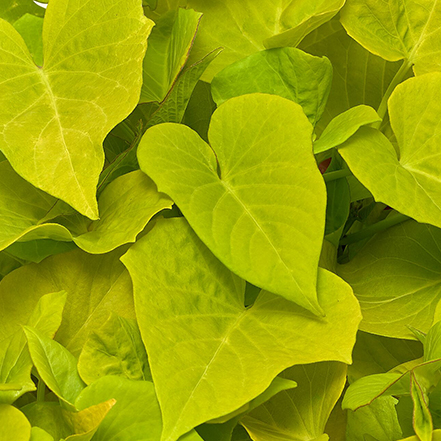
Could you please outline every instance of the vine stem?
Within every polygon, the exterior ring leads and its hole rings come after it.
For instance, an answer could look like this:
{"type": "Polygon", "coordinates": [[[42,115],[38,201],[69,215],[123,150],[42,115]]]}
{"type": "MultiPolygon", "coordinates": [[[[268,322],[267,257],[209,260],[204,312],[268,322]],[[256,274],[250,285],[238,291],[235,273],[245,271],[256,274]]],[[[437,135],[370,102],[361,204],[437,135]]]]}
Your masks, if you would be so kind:
{"type": "Polygon", "coordinates": [[[392,216],[390,214],[387,218],[368,227],[356,233],[351,234],[345,237],[340,241],[340,245],[347,245],[358,242],[362,240],[367,239],[373,236],[378,233],[386,230],[391,227],[406,221],[410,219],[410,217],[398,213],[392,216]]]}
{"type": "Polygon", "coordinates": [[[40,379],[39,379],[37,387],[37,402],[43,402],[45,401],[46,387],[45,383],[40,379]]]}
{"type": "Polygon", "coordinates": [[[339,170],[330,172],[323,174],[323,177],[325,182],[329,182],[345,177],[349,176],[353,173],[348,169],[342,169],[344,170],[339,170]]]}
{"type": "Polygon", "coordinates": [[[408,72],[412,68],[412,63],[405,59],[394,77],[388,87],[386,91],[378,108],[377,112],[381,119],[381,121],[372,125],[375,128],[379,129],[384,118],[387,112],[388,102],[389,99],[397,85],[401,83],[408,72]]]}

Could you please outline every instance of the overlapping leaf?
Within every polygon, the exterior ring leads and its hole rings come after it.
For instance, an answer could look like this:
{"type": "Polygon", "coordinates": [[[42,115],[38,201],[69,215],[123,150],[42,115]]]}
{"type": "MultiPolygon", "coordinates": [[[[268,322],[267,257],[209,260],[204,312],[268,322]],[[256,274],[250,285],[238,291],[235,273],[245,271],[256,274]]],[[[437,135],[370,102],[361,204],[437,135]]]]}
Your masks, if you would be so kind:
{"type": "Polygon", "coordinates": [[[141,168],[157,183],[158,188],[173,199],[198,235],[220,260],[232,270],[255,285],[283,296],[316,313],[321,313],[316,291],[317,268],[322,244],[326,199],[324,185],[312,154],[311,134],[313,129],[299,105],[280,97],[262,94],[251,94],[232,99],[223,104],[213,115],[209,131],[210,148],[196,133],[182,125],[167,124],[155,126],[146,132],[137,151],[141,168]],[[284,214],[282,219],[277,215],[282,209],[284,214]]]}
{"type": "Polygon", "coordinates": [[[8,22],[0,20],[0,75],[3,81],[0,90],[2,112],[0,118],[1,149],[16,171],[35,186],[67,202],[83,214],[93,219],[98,219],[98,210],[95,196],[98,179],[104,160],[101,144],[109,131],[132,111],[138,101],[142,80],[141,67],[146,48],[146,40],[153,23],[145,18],[140,3],[135,0],[121,2],[90,0],[86,6],[66,0],[58,0],[49,6],[45,18],[43,37],[44,45],[44,64],[41,68],[35,65],[23,39],[8,22]]]}
{"type": "Polygon", "coordinates": [[[252,307],[244,308],[244,282],[224,267],[200,241],[183,218],[159,221],[152,231],[130,249],[122,259],[129,269],[134,282],[136,309],[142,336],[148,352],[150,365],[164,419],[163,440],[172,441],[198,424],[234,411],[264,391],[279,372],[289,366],[325,360],[349,362],[354,337],[360,318],[358,307],[348,286],[336,276],[324,270],[319,271],[318,289],[321,303],[327,317],[317,317],[291,302],[267,292],[262,292],[252,307]]]}

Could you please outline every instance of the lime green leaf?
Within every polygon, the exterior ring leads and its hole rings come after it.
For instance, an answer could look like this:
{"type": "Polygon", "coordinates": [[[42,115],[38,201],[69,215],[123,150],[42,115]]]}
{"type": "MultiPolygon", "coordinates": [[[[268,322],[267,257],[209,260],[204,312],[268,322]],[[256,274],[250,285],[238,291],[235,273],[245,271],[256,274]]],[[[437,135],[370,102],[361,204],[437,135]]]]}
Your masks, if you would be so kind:
{"type": "Polygon", "coordinates": [[[315,125],[323,113],[330,90],[332,79],[332,66],[328,59],[315,57],[295,48],[278,48],[256,53],[225,68],[212,80],[212,91],[215,102],[219,105],[233,97],[258,92],[278,95],[291,100],[301,105],[311,124],[315,125]]]}
{"type": "Polygon", "coordinates": [[[309,33],[326,21],[332,18],[344,4],[344,0],[302,0],[294,2],[290,0],[263,0],[258,3],[250,0],[230,0],[226,8],[224,0],[186,0],[187,6],[203,13],[203,20],[189,60],[198,59],[206,53],[218,47],[225,47],[224,51],[207,70],[203,77],[204,81],[210,81],[216,73],[232,63],[256,52],[269,48],[285,46],[295,46],[309,33]]]}
{"type": "Polygon", "coordinates": [[[99,329],[90,335],[84,346],[79,359],[78,370],[81,377],[86,384],[89,384],[103,376],[110,375],[118,375],[133,380],[151,380],[151,376],[147,356],[136,321],[132,319],[126,319],[113,314],[99,329]]]}
{"type": "Polygon", "coordinates": [[[389,109],[391,124],[398,142],[399,152],[381,132],[365,127],[340,147],[339,151],[356,177],[371,191],[377,201],[382,202],[415,219],[420,222],[441,226],[441,193],[439,183],[441,171],[437,157],[441,157],[439,151],[439,139],[441,135],[441,126],[436,122],[441,116],[441,103],[437,94],[441,86],[441,73],[433,73],[407,80],[396,88],[389,101],[389,109]]]}
{"type": "Polygon", "coordinates": [[[348,415],[348,419],[346,435],[346,440],[357,441],[366,441],[366,435],[372,436],[376,441],[385,441],[398,440],[403,436],[398,419],[396,409],[397,400],[392,397],[380,397],[368,406],[361,408],[354,412],[349,410],[348,415]]]}
{"type": "Polygon", "coordinates": [[[32,427],[31,432],[31,436],[30,441],[54,441],[54,439],[49,433],[42,429],[38,427],[32,427]]]}
{"type": "Polygon", "coordinates": [[[15,242],[6,248],[6,252],[10,255],[22,260],[30,262],[39,263],[49,256],[70,251],[76,248],[75,243],[71,242],[60,242],[50,239],[39,239],[25,242],[15,242]]]}
{"type": "Polygon", "coordinates": [[[346,365],[335,362],[323,362],[307,365],[296,366],[288,369],[282,374],[284,378],[289,378],[298,382],[298,387],[278,394],[243,418],[240,422],[247,430],[254,441],[297,440],[301,441],[318,439],[323,434],[325,426],[331,412],[342,392],[346,381],[346,365]]]}
{"type": "Polygon", "coordinates": [[[438,0],[388,0],[384,2],[378,2],[374,0],[347,0],[341,15],[341,20],[349,35],[373,53],[391,61],[406,59],[415,65],[415,71],[419,74],[440,70],[441,65],[441,31],[439,25],[441,18],[441,6],[438,0]]]}
{"type": "Polygon", "coordinates": [[[432,325],[435,309],[440,299],[441,273],[441,230],[412,221],[408,221],[378,234],[347,264],[339,266],[337,273],[351,285],[362,309],[363,320],[360,326],[361,330],[384,336],[399,338],[416,339],[413,333],[407,326],[412,326],[425,333],[432,325]]]}
{"type": "Polygon", "coordinates": [[[361,127],[376,122],[381,121],[381,119],[373,108],[361,104],[360,106],[354,107],[334,118],[324,130],[319,140],[314,143],[314,153],[317,154],[338,146],[342,144],[350,138],[361,127]]]}
{"type": "Polygon", "coordinates": [[[95,330],[107,320],[110,312],[114,311],[120,315],[129,318],[134,318],[132,291],[130,276],[118,259],[122,251],[118,250],[112,253],[98,256],[89,255],[80,251],[73,252],[50,257],[39,264],[33,264],[22,267],[5,277],[0,284],[0,340],[9,337],[17,331],[21,329],[21,325],[27,322],[40,297],[48,293],[64,290],[68,293],[67,302],[63,315],[63,320],[57,335],[57,340],[76,356],[79,354],[91,330],[95,330]]]}
{"type": "Polygon", "coordinates": [[[2,0],[0,7],[0,18],[8,21],[13,24],[14,22],[24,15],[28,13],[36,16],[43,17],[45,10],[37,5],[32,1],[26,0],[2,0]]]}
{"type": "Polygon", "coordinates": [[[140,2],[131,0],[116,4],[111,0],[90,0],[85,8],[65,0],[57,0],[50,5],[45,16],[43,37],[44,47],[44,65],[42,69],[35,65],[23,39],[7,21],[0,21],[0,31],[5,37],[1,39],[0,50],[2,61],[0,72],[3,82],[0,90],[2,113],[0,120],[0,132],[2,136],[2,150],[16,171],[35,186],[67,202],[80,212],[93,219],[98,219],[98,210],[95,196],[99,175],[104,161],[102,142],[109,131],[129,114],[137,104],[142,81],[141,64],[146,48],[146,40],[153,23],[144,17],[140,2]]]}
{"type": "Polygon", "coordinates": [[[148,352],[150,365],[164,419],[163,441],[175,440],[182,434],[201,423],[229,413],[239,408],[264,391],[279,372],[289,366],[325,360],[334,360],[348,363],[360,317],[358,307],[348,286],[332,273],[320,269],[318,280],[319,296],[326,318],[318,318],[291,302],[264,291],[250,308],[244,308],[244,282],[223,266],[199,240],[183,218],[159,220],[152,231],[134,245],[122,259],[129,270],[134,282],[135,302],[141,333],[148,352]]]}
{"type": "Polygon", "coordinates": [[[67,403],[73,405],[77,396],[85,386],[78,374],[76,365],[77,361],[73,355],[60,344],[47,337],[42,333],[34,328],[25,326],[24,330],[27,339],[32,360],[41,378],[48,387],[61,399],[67,403]]]}
{"type": "Polygon", "coordinates": [[[348,367],[348,378],[350,383],[364,376],[380,373],[384,373],[392,369],[397,365],[422,357],[423,353],[423,349],[421,343],[413,341],[383,337],[359,331],[357,335],[357,339],[353,353],[353,364],[348,367]]]}
{"type": "MultiPolygon", "coordinates": [[[[432,433],[432,441],[441,441],[441,430],[434,430],[432,433]]],[[[420,441],[420,438],[417,436],[413,436],[406,438],[399,441],[420,441]]]]}
{"type": "MultiPolygon", "coordinates": [[[[0,393],[0,402],[10,404],[27,392],[35,390],[35,385],[30,376],[33,364],[28,349],[26,348],[27,342],[23,332],[20,328],[11,337],[7,338],[0,342],[0,386],[7,386],[0,393]],[[7,387],[9,385],[13,387],[9,391],[7,387]]],[[[39,330],[48,337],[53,338],[60,325],[62,319],[62,315],[66,300],[66,293],[63,291],[58,293],[48,294],[41,297],[27,322],[23,323],[34,327],[39,330]]]]}
{"type": "Polygon", "coordinates": [[[94,441],[114,441],[138,439],[144,441],[158,441],[161,435],[162,425],[160,409],[156,400],[155,389],[151,382],[141,381],[132,381],[121,377],[107,376],[98,380],[83,390],[76,400],[76,407],[81,410],[111,399],[117,400],[115,406],[111,409],[98,428],[94,437],[94,441]]]}
{"type": "Polygon", "coordinates": [[[148,41],[148,47],[143,64],[143,83],[140,101],[141,103],[153,101],[162,102],[183,68],[188,58],[199,24],[202,14],[189,9],[177,9],[179,10],[169,12],[156,21],[156,24],[152,31],[148,41]]]}
{"type": "Polygon", "coordinates": [[[400,62],[392,63],[372,54],[361,46],[354,40],[349,37],[337,18],[335,18],[308,35],[301,44],[300,48],[316,56],[325,56],[332,62],[334,73],[332,86],[325,111],[316,128],[319,133],[336,117],[351,108],[364,104],[377,109],[389,85],[399,68],[400,62]]]}
{"type": "Polygon", "coordinates": [[[24,263],[19,260],[4,252],[0,252],[0,280],[8,274],[19,267],[24,263]]]}
{"type": "Polygon", "coordinates": [[[29,422],[22,412],[12,406],[4,404],[0,404],[0,441],[29,441],[31,434],[31,426],[29,422]]]}
{"type": "Polygon", "coordinates": [[[428,400],[427,396],[423,390],[422,387],[417,380],[416,376],[412,372],[411,377],[411,395],[414,406],[413,415],[413,425],[415,432],[420,440],[421,441],[432,441],[433,424],[427,402],[428,400]]]}
{"type": "Polygon", "coordinates": [[[213,113],[209,134],[212,149],[193,130],[181,125],[166,124],[152,127],[145,134],[137,151],[141,169],[157,183],[159,190],[171,196],[200,238],[227,267],[255,285],[283,296],[316,313],[322,312],[317,300],[316,285],[318,263],[322,244],[326,198],[324,184],[312,154],[311,137],[312,127],[298,104],[280,97],[262,94],[251,94],[229,100],[213,113]],[[278,214],[282,209],[284,213],[282,227],[278,214]]]}
{"type": "Polygon", "coordinates": [[[14,28],[19,32],[26,44],[34,61],[37,66],[42,66],[43,62],[43,42],[42,38],[43,26],[43,18],[32,15],[27,13],[14,23],[14,28]]]}

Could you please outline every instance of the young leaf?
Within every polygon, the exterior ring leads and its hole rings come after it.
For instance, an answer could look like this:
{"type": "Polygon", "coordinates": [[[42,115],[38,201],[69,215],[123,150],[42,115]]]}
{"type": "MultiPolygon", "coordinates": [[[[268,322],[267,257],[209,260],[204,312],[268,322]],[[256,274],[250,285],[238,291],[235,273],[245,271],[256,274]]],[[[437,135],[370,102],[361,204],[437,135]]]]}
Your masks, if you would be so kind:
{"type": "Polygon", "coordinates": [[[413,425],[415,432],[420,440],[421,441],[432,441],[432,435],[433,427],[432,420],[427,402],[427,396],[424,392],[414,373],[411,373],[411,395],[414,406],[413,417],[413,425]]]}
{"type": "Polygon", "coordinates": [[[16,171],[35,186],[67,202],[80,212],[92,219],[98,219],[98,210],[95,195],[99,176],[104,160],[102,142],[109,131],[132,111],[138,101],[142,80],[141,64],[146,50],[146,40],[153,23],[144,16],[140,1],[130,0],[116,4],[111,0],[92,0],[87,3],[87,8],[67,0],[58,0],[51,3],[46,13],[43,33],[44,51],[44,64],[42,68],[36,66],[24,41],[15,29],[6,21],[0,20],[0,31],[5,35],[0,44],[0,75],[3,80],[0,90],[2,113],[0,117],[1,149],[16,171]]]}
{"type": "Polygon", "coordinates": [[[342,144],[350,138],[361,127],[376,122],[381,121],[381,119],[373,108],[363,105],[352,108],[334,118],[324,130],[319,140],[314,143],[314,154],[317,154],[338,146],[342,144]]]}
{"type": "Polygon", "coordinates": [[[234,98],[223,104],[213,115],[209,132],[211,148],[193,130],[181,125],[166,124],[152,127],[145,134],[137,151],[141,169],[157,183],[159,190],[171,196],[200,238],[227,267],[255,285],[283,296],[316,313],[322,313],[316,290],[317,270],[323,235],[326,198],[324,184],[312,154],[311,137],[312,127],[298,104],[280,97],[262,94],[252,94],[234,98]],[[284,213],[283,220],[277,215],[282,209],[284,213]]]}
{"type": "Polygon", "coordinates": [[[324,362],[292,367],[283,372],[283,377],[295,380],[298,384],[297,388],[279,393],[264,404],[245,416],[240,423],[246,428],[254,441],[276,441],[281,439],[292,440],[314,440],[323,435],[326,423],[332,410],[341,394],[346,381],[346,365],[335,362],[324,362]]]}
{"type": "Polygon", "coordinates": [[[244,282],[222,265],[195,235],[183,218],[160,220],[151,232],[135,244],[122,259],[133,279],[136,308],[142,337],[147,349],[151,369],[164,419],[163,441],[173,441],[197,425],[229,413],[239,408],[264,391],[279,372],[289,366],[325,360],[349,362],[355,334],[360,318],[358,307],[348,286],[332,273],[320,269],[318,280],[319,297],[326,316],[319,318],[291,302],[267,292],[262,293],[251,307],[244,308],[244,282]]]}
{"type": "Polygon", "coordinates": [[[77,369],[77,361],[73,355],[60,344],[47,337],[42,333],[34,328],[25,326],[24,330],[27,339],[32,360],[42,380],[61,400],[73,406],[76,398],[85,386],[78,374],[77,369]]]}
{"type": "Polygon", "coordinates": [[[81,377],[86,384],[90,384],[94,381],[106,375],[118,375],[133,380],[151,380],[151,376],[147,356],[136,321],[123,318],[113,314],[99,329],[91,334],[85,344],[79,358],[78,366],[78,370],[81,377]]]}
{"type": "Polygon", "coordinates": [[[251,93],[266,93],[278,95],[291,100],[301,105],[311,124],[315,125],[323,113],[330,90],[332,81],[332,66],[328,59],[315,57],[295,48],[278,48],[259,52],[228,66],[214,77],[212,84],[212,92],[214,100],[218,106],[230,98],[251,93]]]}
{"type": "Polygon", "coordinates": [[[356,177],[368,188],[377,200],[391,206],[401,213],[412,217],[417,221],[441,227],[441,193],[439,183],[439,177],[441,173],[439,145],[441,126],[438,121],[441,116],[441,102],[437,95],[441,85],[441,73],[437,72],[407,80],[396,88],[389,101],[389,111],[391,124],[398,142],[398,152],[390,141],[380,132],[371,128],[363,127],[338,150],[356,177]]]}
{"type": "Polygon", "coordinates": [[[0,404],[0,441],[29,441],[31,434],[31,426],[29,422],[22,412],[10,405],[0,404]]]}
{"type": "Polygon", "coordinates": [[[110,312],[114,311],[120,315],[129,318],[134,318],[132,291],[130,276],[118,259],[121,254],[120,250],[111,253],[98,256],[93,256],[79,251],[53,256],[38,264],[27,265],[10,274],[0,282],[0,341],[10,336],[21,329],[21,325],[27,322],[33,310],[41,297],[49,292],[64,290],[68,293],[67,302],[63,315],[63,321],[57,334],[57,340],[76,356],[78,356],[91,330],[95,330],[107,320],[110,312]]]}
{"type": "Polygon", "coordinates": [[[148,41],[148,47],[143,64],[143,83],[141,94],[140,102],[143,103],[154,101],[159,102],[163,101],[187,61],[191,48],[193,44],[202,14],[190,9],[179,9],[175,11],[171,11],[160,18],[153,29],[148,41]]]}
{"type": "Polygon", "coordinates": [[[346,434],[346,439],[353,441],[366,441],[366,435],[372,436],[376,441],[388,441],[401,439],[403,434],[398,420],[396,408],[395,407],[398,401],[392,397],[380,397],[369,405],[355,411],[348,411],[348,420],[346,434]]]}
{"type": "Polygon", "coordinates": [[[413,333],[407,326],[412,326],[426,333],[432,324],[435,310],[440,299],[441,273],[441,230],[431,226],[408,221],[376,235],[357,255],[350,263],[338,267],[338,274],[350,284],[359,300],[363,315],[363,320],[360,326],[361,330],[380,335],[397,338],[416,339],[413,333]]]}
{"type": "Polygon", "coordinates": [[[441,31],[438,24],[441,19],[441,8],[438,0],[390,0],[380,3],[375,0],[347,0],[341,15],[341,20],[349,35],[370,51],[388,60],[393,61],[404,59],[415,65],[416,74],[421,74],[433,71],[438,71],[441,65],[441,31]]]}

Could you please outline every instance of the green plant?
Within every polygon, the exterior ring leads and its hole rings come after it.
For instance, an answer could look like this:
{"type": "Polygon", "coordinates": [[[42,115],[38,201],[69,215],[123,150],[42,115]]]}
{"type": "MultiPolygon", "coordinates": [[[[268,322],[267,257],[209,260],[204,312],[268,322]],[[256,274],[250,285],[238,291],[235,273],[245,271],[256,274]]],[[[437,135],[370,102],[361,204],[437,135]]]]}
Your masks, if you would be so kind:
{"type": "Polygon", "coordinates": [[[30,0],[2,0],[0,12],[0,441],[242,441],[311,440],[385,441],[441,439],[441,63],[441,4],[436,0],[143,0],[50,0],[46,10],[30,0]]]}

